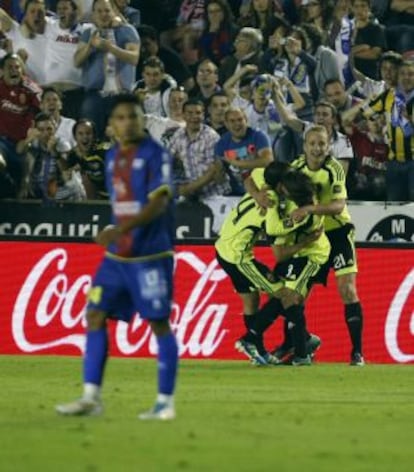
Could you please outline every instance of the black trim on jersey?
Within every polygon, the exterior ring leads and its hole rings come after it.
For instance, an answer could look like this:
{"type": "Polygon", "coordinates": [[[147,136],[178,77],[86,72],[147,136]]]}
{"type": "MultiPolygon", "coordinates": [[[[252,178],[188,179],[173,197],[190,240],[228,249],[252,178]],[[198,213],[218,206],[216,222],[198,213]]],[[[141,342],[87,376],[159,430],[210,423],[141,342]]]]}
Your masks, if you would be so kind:
{"type": "Polygon", "coordinates": [[[254,201],[248,204],[242,209],[240,208],[242,204],[249,201],[250,199],[253,200],[253,198],[251,197],[244,200],[243,200],[237,205],[236,209],[237,215],[233,218],[232,223],[235,225],[239,222],[242,217],[252,210],[256,206],[256,202],[254,201]]]}

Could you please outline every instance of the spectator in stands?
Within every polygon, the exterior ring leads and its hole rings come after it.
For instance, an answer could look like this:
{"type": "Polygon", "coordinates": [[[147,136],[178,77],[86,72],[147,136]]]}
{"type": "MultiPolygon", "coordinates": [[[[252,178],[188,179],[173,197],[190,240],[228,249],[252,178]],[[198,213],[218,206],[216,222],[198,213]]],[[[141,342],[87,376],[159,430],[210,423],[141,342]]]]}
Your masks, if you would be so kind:
{"type": "Polygon", "coordinates": [[[18,146],[19,152],[25,154],[26,164],[26,171],[20,195],[21,198],[31,198],[42,199],[46,201],[55,200],[67,200],[76,201],[84,199],[86,196],[82,183],[73,170],[65,171],[61,161],[69,150],[56,136],[56,125],[52,117],[44,113],[39,113],[35,118],[34,123],[34,127],[29,129],[25,140],[21,141],[18,146]]]}
{"type": "Polygon", "coordinates": [[[141,14],[139,10],[130,6],[130,0],[112,0],[112,4],[114,8],[115,13],[125,20],[125,21],[133,26],[137,29],[141,23],[141,14]]]}
{"type": "Polygon", "coordinates": [[[387,170],[386,174],[387,196],[388,200],[403,201],[414,201],[414,161],[413,157],[414,141],[414,133],[413,124],[407,112],[407,105],[404,97],[393,88],[389,88],[377,97],[370,101],[367,107],[364,108],[364,115],[369,118],[376,113],[381,113],[385,115],[387,128],[387,136],[389,147],[387,170]]]}
{"type": "Polygon", "coordinates": [[[350,0],[338,0],[335,6],[333,23],[329,31],[327,46],[331,48],[336,54],[339,70],[341,74],[341,78],[347,87],[351,85],[353,81],[353,79],[349,63],[349,57],[351,52],[351,48],[353,28],[353,23],[350,17],[350,0]]]}
{"type": "Polygon", "coordinates": [[[14,52],[21,56],[26,64],[26,72],[29,77],[41,85],[45,84],[45,59],[46,39],[45,32],[48,20],[46,16],[45,4],[43,0],[27,0],[24,5],[24,14],[20,24],[2,14],[2,25],[7,36],[12,42],[14,52]]]}
{"type": "MultiPolygon", "coordinates": [[[[283,88],[284,92],[289,92],[292,102],[292,110],[297,111],[305,106],[305,102],[302,96],[292,82],[285,78],[276,79],[269,74],[262,74],[255,77],[251,83],[252,95],[249,101],[245,100],[237,94],[234,85],[239,78],[239,74],[236,74],[226,82],[225,89],[234,106],[241,108],[245,113],[247,118],[248,126],[263,131],[270,139],[273,148],[275,147],[276,141],[282,129],[282,123],[272,98],[275,93],[283,88]],[[279,87],[276,82],[281,82],[279,87]]],[[[255,66],[247,65],[240,69],[241,76],[252,71],[255,66]]]]}
{"type": "MultiPolygon", "coordinates": [[[[303,60],[301,52],[309,47],[309,40],[301,28],[295,27],[290,35],[285,39],[283,47],[284,51],[283,56],[276,64],[274,75],[279,78],[286,77],[291,81],[300,93],[305,101],[305,105],[300,112],[300,115],[307,119],[311,119],[313,102],[312,91],[312,71],[307,67],[307,62],[303,60]]],[[[291,102],[291,96],[288,101],[291,102]]]]}
{"type": "Polygon", "coordinates": [[[229,99],[225,92],[215,92],[209,99],[207,103],[208,119],[207,117],[206,123],[210,126],[221,136],[228,131],[225,125],[225,114],[230,105],[229,99]]]}
{"type": "Polygon", "coordinates": [[[283,15],[283,8],[280,2],[275,2],[272,0],[251,0],[249,5],[245,14],[240,17],[238,22],[241,27],[253,27],[258,29],[262,32],[264,45],[267,45],[269,36],[273,33],[273,19],[276,14],[283,15]]]}
{"type": "Polygon", "coordinates": [[[142,77],[143,63],[151,57],[158,57],[164,65],[165,72],[175,79],[178,85],[182,86],[188,91],[192,89],[194,85],[194,80],[191,71],[184,63],[176,51],[168,47],[160,45],[158,32],[152,26],[142,25],[137,29],[141,40],[141,52],[139,64],[137,65],[136,77],[139,81],[142,77]]]}
{"type": "Polygon", "coordinates": [[[346,91],[344,85],[341,80],[337,79],[331,79],[326,82],[324,86],[324,95],[325,99],[335,107],[338,113],[342,113],[357,104],[361,102],[361,99],[350,94],[346,91]]]}
{"type": "Polygon", "coordinates": [[[280,70],[283,66],[283,62],[285,57],[285,51],[284,46],[286,43],[286,38],[291,28],[289,24],[281,17],[273,17],[272,22],[272,26],[270,29],[270,34],[268,40],[267,46],[264,52],[259,69],[272,75],[276,72],[277,76],[281,76],[280,70]]]}
{"type": "Polygon", "coordinates": [[[225,114],[225,122],[228,132],[222,136],[215,146],[215,155],[222,160],[229,175],[232,189],[232,195],[243,195],[245,192],[243,184],[243,180],[248,176],[253,169],[260,167],[265,167],[274,160],[269,139],[266,134],[259,130],[249,127],[246,115],[240,108],[234,107],[230,107],[225,114]]]}
{"type": "Polygon", "coordinates": [[[187,127],[178,129],[171,138],[169,148],[173,156],[181,166],[174,166],[183,170],[183,175],[178,176],[178,195],[192,198],[203,198],[221,195],[226,195],[230,193],[229,179],[224,175],[222,166],[215,156],[215,146],[219,139],[219,135],[210,127],[204,124],[204,105],[202,101],[190,100],[184,104],[184,116],[187,127]]]}
{"type": "Polygon", "coordinates": [[[381,55],[379,61],[380,81],[376,81],[367,77],[355,68],[353,60],[349,62],[352,68],[352,73],[358,83],[358,90],[361,95],[365,97],[373,97],[378,95],[386,90],[390,88],[394,88],[397,86],[398,78],[398,70],[403,60],[401,55],[393,51],[387,51],[381,55]]]}
{"type": "Polygon", "coordinates": [[[326,45],[328,43],[329,33],[334,22],[334,15],[335,5],[333,0],[310,0],[306,2],[302,2],[302,22],[305,23],[311,24],[317,27],[322,36],[322,43],[326,45]]]}
{"type": "Polygon", "coordinates": [[[219,68],[219,83],[222,84],[231,77],[238,68],[248,64],[258,65],[261,63],[263,39],[262,33],[257,29],[249,27],[245,27],[241,29],[236,37],[234,43],[235,53],[225,58],[219,68]]]}
{"type": "Polygon", "coordinates": [[[70,118],[77,118],[83,99],[82,76],[80,68],[74,67],[73,58],[83,33],[86,29],[90,28],[90,24],[84,24],[79,22],[80,13],[77,4],[75,0],[58,0],[56,8],[58,18],[49,18],[45,34],[46,38],[46,51],[43,52],[47,58],[45,62],[45,85],[54,87],[60,92],[62,101],[63,113],[70,118]]]}
{"type": "Polygon", "coordinates": [[[206,0],[182,0],[177,19],[176,27],[171,38],[170,39],[175,45],[185,63],[189,65],[193,65],[197,63],[198,59],[198,40],[204,28],[204,20],[206,8],[206,0]]]}
{"type": "Polygon", "coordinates": [[[391,0],[386,3],[386,10],[383,17],[383,22],[386,27],[387,41],[389,45],[392,45],[395,50],[404,55],[405,58],[414,58],[414,4],[412,0],[391,0]]]}
{"type": "Polygon", "coordinates": [[[171,88],[176,86],[176,84],[171,77],[165,74],[164,64],[156,57],[151,57],[144,62],[143,71],[143,79],[137,82],[134,91],[142,103],[145,114],[152,114],[157,116],[166,117],[168,113],[168,99],[171,88]]]}
{"type": "Polygon", "coordinates": [[[135,68],[138,62],[140,46],[138,34],[132,26],[121,23],[116,17],[109,0],[94,0],[93,7],[93,14],[94,26],[84,31],[74,57],[75,66],[82,68],[83,83],[85,88],[85,98],[82,105],[81,115],[96,123],[98,138],[103,137],[108,111],[113,101],[113,96],[120,92],[132,90],[135,76],[135,68]]]}
{"type": "Polygon", "coordinates": [[[314,123],[307,122],[302,120],[283,103],[278,95],[276,95],[276,105],[281,116],[285,123],[293,130],[297,133],[305,134],[307,130],[314,124],[323,126],[326,128],[331,147],[331,154],[340,161],[346,174],[350,164],[354,157],[352,147],[347,137],[336,130],[337,122],[337,113],[336,109],[331,103],[320,101],[315,105],[314,118],[314,123]]]}
{"type": "Polygon", "coordinates": [[[199,100],[203,101],[205,105],[211,96],[215,93],[221,91],[221,87],[218,81],[218,67],[209,59],[205,59],[200,62],[197,68],[196,81],[196,86],[190,93],[190,97],[199,100]]]}
{"type": "Polygon", "coordinates": [[[8,171],[15,181],[17,189],[21,181],[23,160],[16,149],[17,143],[25,138],[27,132],[30,127],[35,115],[38,113],[40,106],[40,96],[41,90],[39,86],[24,75],[24,67],[21,58],[14,54],[7,54],[1,61],[2,76],[0,79],[0,152],[3,156],[6,162],[8,171]]]}
{"type": "Polygon", "coordinates": [[[227,56],[231,54],[233,46],[233,41],[237,33],[237,27],[234,22],[232,13],[227,0],[210,0],[207,5],[204,21],[205,25],[204,29],[199,39],[199,58],[208,58],[216,64],[219,64],[227,56]]]}
{"type": "Polygon", "coordinates": [[[372,17],[372,13],[370,7],[370,0],[352,0],[352,8],[354,15],[354,21],[355,29],[353,34],[352,53],[354,59],[355,67],[367,77],[378,80],[378,71],[377,62],[386,46],[386,40],[383,26],[378,24],[372,17]]]}
{"type": "Polygon", "coordinates": [[[342,123],[346,133],[349,138],[355,153],[355,167],[353,175],[350,176],[349,184],[350,198],[360,200],[386,200],[386,171],[388,151],[388,147],[385,141],[384,128],[385,123],[383,114],[374,114],[367,122],[367,130],[362,130],[356,125],[355,121],[362,109],[365,103],[359,103],[346,111],[342,116],[342,123]]]}
{"type": "Polygon", "coordinates": [[[86,192],[86,198],[89,200],[97,200],[108,199],[108,194],[105,184],[105,156],[106,152],[109,148],[109,144],[97,142],[96,130],[94,124],[86,119],[79,119],[75,124],[72,131],[74,139],[76,143],[75,147],[67,154],[67,158],[64,162],[64,168],[69,169],[80,174],[82,182],[86,192]]]}
{"type": "Polygon", "coordinates": [[[58,91],[52,87],[47,87],[43,89],[40,107],[42,111],[50,116],[54,119],[57,128],[56,132],[56,136],[67,143],[72,147],[76,144],[72,133],[73,127],[76,122],[72,119],[61,116],[62,106],[61,96],[58,91]]]}
{"type": "Polygon", "coordinates": [[[309,41],[300,43],[288,40],[287,47],[291,48],[291,53],[298,55],[302,62],[306,64],[308,71],[312,79],[311,83],[312,95],[315,102],[322,97],[324,84],[329,80],[338,79],[341,77],[341,72],[339,69],[337,59],[335,53],[329,48],[322,44],[322,36],[318,28],[313,25],[304,24],[301,29],[302,35],[309,41]],[[304,48],[304,44],[307,44],[307,49],[304,48]]]}
{"type": "Polygon", "coordinates": [[[168,116],[164,117],[153,114],[145,114],[145,127],[152,137],[161,143],[168,147],[170,138],[178,128],[185,127],[185,121],[183,111],[184,104],[188,99],[188,95],[183,87],[175,87],[170,90],[168,101],[168,116]]]}
{"type": "Polygon", "coordinates": [[[406,60],[401,63],[398,70],[398,92],[406,104],[407,110],[412,104],[414,100],[414,60],[409,60],[411,61],[406,60]]]}

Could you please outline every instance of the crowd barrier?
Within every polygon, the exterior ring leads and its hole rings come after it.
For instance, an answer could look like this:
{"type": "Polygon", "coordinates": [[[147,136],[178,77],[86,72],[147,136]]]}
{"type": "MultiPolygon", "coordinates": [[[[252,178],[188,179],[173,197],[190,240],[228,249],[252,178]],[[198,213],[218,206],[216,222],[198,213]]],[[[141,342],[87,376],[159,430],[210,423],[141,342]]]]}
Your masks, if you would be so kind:
{"type": "MultiPolygon", "coordinates": [[[[0,287],[0,354],[33,354],[80,355],[84,347],[84,320],[85,296],[91,284],[91,278],[102,256],[102,249],[96,245],[84,242],[47,242],[4,240],[0,242],[0,287]]],[[[188,358],[231,359],[241,358],[234,350],[234,343],[243,332],[240,300],[233,291],[229,280],[217,264],[212,243],[196,244],[183,241],[176,246],[175,297],[171,320],[179,341],[181,357],[188,358]]],[[[359,268],[358,287],[364,310],[364,350],[367,361],[378,363],[414,363],[414,246],[384,245],[380,247],[358,247],[359,268]]],[[[350,346],[344,320],[343,307],[336,290],[334,277],[331,273],[327,288],[318,285],[312,292],[306,309],[309,329],[322,337],[322,346],[317,356],[319,361],[348,361],[350,346]]],[[[118,356],[145,357],[156,353],[156,345],[147,325],[138,315],[129,325],[122,322],[111,322],[111,355],[118,356]]],[[[280,341],[281,325],[280,319],[266,336],[267,347],[271,348],[280,341]]],[[[270,248],[257,247],[257,257],[269,265],[273,264],[270,248]]]]}
{"type": "MultiPolygon", "coordinates": [[[[67,203],[52,205],[36,201],[28,202],[0,201],[0,238],[37,238],[43,240],[51,239],[80,240],[96,236],[99,231],[110,222],[110,208],[107,202],[67,203]]],[[[356,239],[360,242],[372,241],[379,242],[414,242],[414,203],[400,204],[380,203],[376,202],[366,203],[350,202],[349,207],[356,229],[356,239]]],[[[225,216],[235,206],[239,199],[232,197],[216,197],[201,202],[179,202],[176,206],[176,240],[184,240],[190,238],[210,239],[218,232],[225,216]]]]}

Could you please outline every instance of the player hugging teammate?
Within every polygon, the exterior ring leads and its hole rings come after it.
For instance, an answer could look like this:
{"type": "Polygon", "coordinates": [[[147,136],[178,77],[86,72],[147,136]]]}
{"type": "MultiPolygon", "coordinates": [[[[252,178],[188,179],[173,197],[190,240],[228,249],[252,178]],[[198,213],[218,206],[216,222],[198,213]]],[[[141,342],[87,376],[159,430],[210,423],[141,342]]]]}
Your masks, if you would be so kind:
{"type": "Polygon", "coordinates": [[[351,365],[363,365],[361,338],[362,330],[362,311],[356,290],[355,280],[357,271],[354,240],[354,230],[346,204],[345,174],[339,162],[329,155],[329,143],[326,131],[322,126],[313,126],[306,132],[304,148],[305,155],[294,161],[290,167],[280,163],[272,163],[264,170],[255,170],[245,184],[249,192],[227,218],[223,225],[216,245],[218,261],[230,277],[236,290],[242,298],[247,332],[236,344],[236,348],[245,354],[256,364],[273,364],[310,365],[312,355],[320,344],[319,337],[307,333],[303,305],[313,283],[325,283],[329,266],[335,270],[338,288],[345,306],[345,317],[352,343],[351,365]],[[280,314],[285,317],[285,340],[271,355],[263,347],[263,334],[280,314]],[[254,259],[253,246],[263,231],[271,241],[271,246],[278,262],[273,272],[254,259]],[[269,300],[259,311],[259,294],[262,290],[271,296],[269,300]]]}

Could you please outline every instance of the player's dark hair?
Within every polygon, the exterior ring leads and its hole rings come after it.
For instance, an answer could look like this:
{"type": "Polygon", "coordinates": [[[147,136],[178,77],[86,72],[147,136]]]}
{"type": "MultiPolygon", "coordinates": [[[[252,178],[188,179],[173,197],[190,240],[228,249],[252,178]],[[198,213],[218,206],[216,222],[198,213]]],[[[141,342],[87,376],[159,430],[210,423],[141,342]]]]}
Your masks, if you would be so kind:
{"type": "Polygon", "coordinates": [[[270,186],[271,188],[275,188],[282,180],[286,173],[290,172],[292,170],[291,166],[287,163],[283,162],[272,162],[265,168],[264,173],[264,177],[266,184],[270,186]]]}
{"type": "Polygon", "coordinates": [[[288,198],[292,200],[299,207],[312,204],[315,193],[315,187],[310,177],[301,172],[296,170],[293,170],[284,174],[281,182],[285,188],[288,194],[288,198]]]}
{"type": "Polygon", "coordinates": [[[62,100],[62,96],[60,92],[55,87],[49,86],[48,87],[44,87],[41,95],[41,99],[43,102],[43,100],[48,93],[52,93],[56,94],[59,98],[61,100],[62,100]]]}
{"type": "Polygon", "coordinates": [[[202,100],[195,98],[191,98],[184,103],[183,108],[183,112],[189,106],[201,106],[203,109],[204,111],[205,107],[205,106],[202,100]]]}
{"type": "Polygon", "coordinates": [[[97,136],[96,127],[95,123],[92,121],[85,118],[80,118],[82,119],[78,119],[72,128],[72,134],[74,138],[75,138],[78,127],[82,125],[87,125],[91,127],[93,132],[94,137],[94,141],[95,140],[97,136]]]}
{"type": "Polygon", "coordinates": [[[114,100],[109,116],[111,117],[116,109],[117,108],[122,105],[130,105],[135,106],[142,110],[141,104],[140,103],[138,99],[134,94],[128,93],[124,93],[117,95],[114,100]]]}

